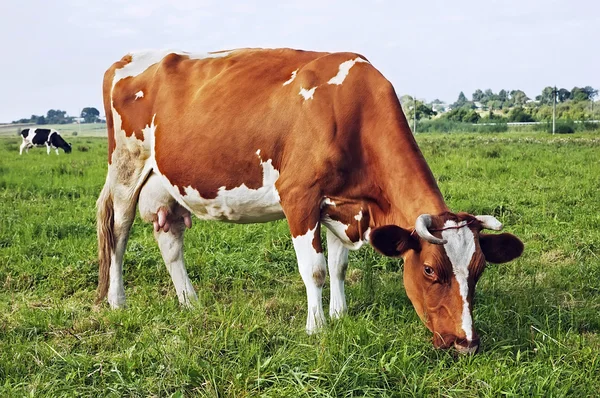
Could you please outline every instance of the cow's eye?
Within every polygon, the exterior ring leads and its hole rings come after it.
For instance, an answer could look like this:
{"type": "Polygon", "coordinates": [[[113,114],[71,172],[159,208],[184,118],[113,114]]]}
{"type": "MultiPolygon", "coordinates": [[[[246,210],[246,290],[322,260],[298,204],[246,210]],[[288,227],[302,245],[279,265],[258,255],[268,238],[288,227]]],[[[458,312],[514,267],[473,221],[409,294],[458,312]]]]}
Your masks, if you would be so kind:
{"type": "Polygon", "coordinates": [[[428,266],[425,266],[424,269],[424,273],[428,276],[430,277],[434,275],[435,273],[432,267],[428,266]]]}

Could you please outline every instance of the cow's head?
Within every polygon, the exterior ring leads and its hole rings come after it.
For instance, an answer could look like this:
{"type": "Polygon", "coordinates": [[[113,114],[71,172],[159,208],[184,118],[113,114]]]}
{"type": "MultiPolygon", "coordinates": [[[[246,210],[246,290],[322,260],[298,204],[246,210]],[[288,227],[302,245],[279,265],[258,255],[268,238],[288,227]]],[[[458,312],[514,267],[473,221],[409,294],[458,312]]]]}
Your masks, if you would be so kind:
{"type": "Polygon", "coordinates": [[[386,256],[397,257],[401,256],[404,260],[404,282],[406,291],[420,318],[433,333],[433,345],[438,348],[447,348],[454,345],[460,353],[475,353],[479,346],[479,338],[473,326],[472,315],[472,306],[475,286],[485,267],[486,261],[493,263],[504,263],[519,257],[523,250],[523,244],[516,236],[507,233],[499,234],[485,234],[480,232],[484,229],[501,230],[502,224],[492,216],[474,216],[464,213],[455,214],[445,213],[435,216],[425,214],[417,218],[414,231],[408,230],[392,225],[375,228],[370,235],[370,241],[373,247],[386,256]]]}
{"type": "Polygon", "coordinates": [[[71,143],[64,142],[64,143],[63,147],[62,147],[66,154],[67,153],[71,153],[72,149],[72,147],[71,143]]]}

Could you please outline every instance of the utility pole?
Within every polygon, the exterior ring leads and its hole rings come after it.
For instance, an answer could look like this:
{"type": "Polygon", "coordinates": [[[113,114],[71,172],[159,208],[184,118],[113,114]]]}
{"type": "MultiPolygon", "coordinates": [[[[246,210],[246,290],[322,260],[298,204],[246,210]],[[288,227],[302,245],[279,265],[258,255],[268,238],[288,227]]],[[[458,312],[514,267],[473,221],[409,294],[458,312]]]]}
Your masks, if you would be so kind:
{"type": "Polygon", "coordinates": [[[552,133],[554,136],[555,132],[555,128],[556,110],[556,103],[557,91],[556,86],[555,86],[552,92],[553,98],[553,110],[552,129],[552,133]]]}
{"type": "Polygon", "coordinates": [[[413,120],[413,134],[416,134],[417,130],[417,123],[416,125],[417,119],[416,115],[417,111],[416,96],[414,96],[413,99],[413,105],[414,111],[413,120]]]}

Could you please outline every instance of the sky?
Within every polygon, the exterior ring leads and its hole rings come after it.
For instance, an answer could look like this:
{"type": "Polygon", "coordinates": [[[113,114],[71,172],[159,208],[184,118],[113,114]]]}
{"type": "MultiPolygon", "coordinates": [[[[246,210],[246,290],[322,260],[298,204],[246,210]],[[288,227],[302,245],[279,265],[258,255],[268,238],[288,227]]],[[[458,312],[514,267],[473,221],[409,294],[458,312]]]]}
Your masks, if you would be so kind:
{"type": "Polygon", "coordinates": [[[77,115],[83,107],[92,106],[98,108],[103,116],[101,85],[104,70],[130,51],[154,48],[173,48],[193,52],[213,51],[243,47],[284,47],[324,51],[350,51],[362,54],[391,81],[399,95],[409,94],[428,101],[438,98],[453,103],[461,90],[470,98],[475,89],[521,89],[532,99],[550,84],[569,89],[575,86],[591,86],[600,90],[600,0],[489,0],[419,1],[383,0],[365,1],[339,0],[268,1],[202,0],[106,0],[96,1],[56,0],[5,0],[0,2],[0,122],[7,122],[56,109],[66,110],[69,115],[77,115]]]}

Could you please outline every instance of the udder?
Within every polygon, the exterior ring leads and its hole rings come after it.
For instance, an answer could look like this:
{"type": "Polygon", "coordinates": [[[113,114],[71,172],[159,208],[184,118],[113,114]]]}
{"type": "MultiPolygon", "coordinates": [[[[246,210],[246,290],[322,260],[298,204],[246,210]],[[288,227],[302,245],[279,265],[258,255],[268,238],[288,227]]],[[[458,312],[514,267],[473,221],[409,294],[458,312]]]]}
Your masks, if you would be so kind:
{"type": "Polygon", "coordinates": [[[175,225],[184,225],[189,229],[192,226],[191,213],[177,202],[164,186],[159,176],[153,173],[149,177],[139,193],[138,205],[141,218],[147,222],[152,222],[156,232],[161,230],[167,232],[175,225]]]}

